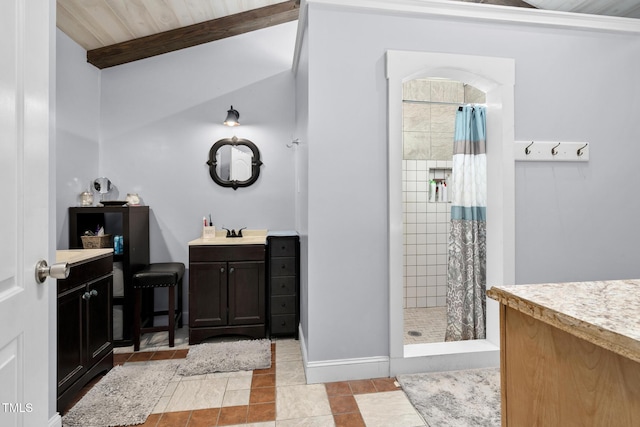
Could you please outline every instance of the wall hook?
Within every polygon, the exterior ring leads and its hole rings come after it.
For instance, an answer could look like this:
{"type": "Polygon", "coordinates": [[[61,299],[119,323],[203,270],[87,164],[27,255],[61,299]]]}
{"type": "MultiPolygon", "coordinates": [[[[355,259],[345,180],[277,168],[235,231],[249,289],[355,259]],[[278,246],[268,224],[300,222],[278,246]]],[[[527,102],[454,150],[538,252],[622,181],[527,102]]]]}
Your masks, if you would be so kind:
{"type": "Polygon", "coordinates": [[[588,143],[587,142],[584,146],[580,147],[577,151],[577,156],[582,156],[584,154],[584,150],[588,145],[588,143]]]}
{"type": "Polygon", "coordinates": [[[298,145],[300,141],[299,140],[297,137],[296,139],[292,140],[293,141],[289,144],[286,144],[287,148],[291,148],[295,145],[298,145]]]}
{"type": "Polygon", "coordinates": [[[555,156],[556,155],[558,154],[557,146],[558,148],[561,144],[562,143],[558,143],[555,147],[552,148],[551,153],[551,154],[555,156]]]}
{"type": "Polygon", "coordinates": [[[525,154],[528,155],[531,153],[530,147],[534,144],[534,141],[532,141],[525,149],[525,154]]]}

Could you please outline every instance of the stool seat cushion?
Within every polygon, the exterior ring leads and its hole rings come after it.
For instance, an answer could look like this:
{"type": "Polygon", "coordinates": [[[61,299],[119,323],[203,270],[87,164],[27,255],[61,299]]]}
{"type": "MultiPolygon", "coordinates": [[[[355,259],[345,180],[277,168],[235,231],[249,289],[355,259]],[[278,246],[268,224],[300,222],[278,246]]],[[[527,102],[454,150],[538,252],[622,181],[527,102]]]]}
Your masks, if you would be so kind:
{"type": "Polygon", "coordinates": [[[136,288],[161,287],[173,286],[177,285],[184,275],[185,267],[184,263],[174,262],[168,262],[166,263],[155,263],[151,264],[146,268],[138,272],[133,275],[133,287],[136,288]]]}

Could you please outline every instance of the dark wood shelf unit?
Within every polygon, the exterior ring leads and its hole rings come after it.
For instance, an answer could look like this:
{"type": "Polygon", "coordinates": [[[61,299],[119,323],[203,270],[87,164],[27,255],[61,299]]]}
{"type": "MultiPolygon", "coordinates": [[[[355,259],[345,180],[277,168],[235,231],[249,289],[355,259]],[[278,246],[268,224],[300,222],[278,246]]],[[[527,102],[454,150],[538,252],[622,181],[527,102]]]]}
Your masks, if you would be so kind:
{"type": "Polygon", "coordinates": [[[293,336],[298,340],[300,316],[300,243],[298,235],[283,236],[275,235],[267,237],[267,271],[269,295],[268,306],[268,328],[270,336],[293,336]]]}
{"type": "MultiPolygon", "coordinates": [[[[133,306],[134,298],[132,287],[132,278],[133,274],[149,265],[150,259],[149,236],[149,206],[107,206],[103,207],[69,207],[69,249],[76,249],[83,248],[81,237],[86,230],[95,231],[97,226],[103,226],[106,234],[123,236],[123,254],[114,254],[114,262],[122,262],[124,292],[123,296],[113,296],[113,307],[122,307],[122,328],[121,339],[113,341],[115,346],[125,346],[132,345],[133,306]]],[[[145,292],[144,299],[143,315],[147,316],[153,309],[153,292],[145,292]]]]}

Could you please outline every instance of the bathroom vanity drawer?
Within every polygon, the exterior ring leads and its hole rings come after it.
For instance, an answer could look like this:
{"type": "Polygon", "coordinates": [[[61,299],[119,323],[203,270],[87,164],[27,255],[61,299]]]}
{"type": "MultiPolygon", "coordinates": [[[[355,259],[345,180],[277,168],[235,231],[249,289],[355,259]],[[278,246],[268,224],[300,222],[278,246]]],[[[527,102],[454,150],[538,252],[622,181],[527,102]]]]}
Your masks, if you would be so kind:
{"type": "Polygon", "coordinates": [[[271,249],[271,257],[292,257],[296,256],[296,237],[284,237],[279,239],[276,241],[272,240],[273,247],[271,249]]]}
{"type": "Polygon", "coordinates": [[[285,276],[283,277],[271,277],[271,295],[296,295],[296,276],[285,276]]]}
{"type": "Polygon", "coordinates": [[[285,258],[272,258],[270,264],[270,274],[273,278],[273,276],[294,276],[296,273],[296,257],[287,257],[285,258]]]}
{"type": "Polygon", "coordinates": [[[289,296],[271,296],[271,315],[288,314],[295,314],[296,310],[296,306],[295,302],[296,300],[296,296],[293,295],[289,296]]]}
{"type": "Polygon", "coordinates": [[[288,314],[284,315],[272,315],[270,325],[270,330],[272,335],[289,334],[297,334],[297,323],[295,314],[288,314]]]}

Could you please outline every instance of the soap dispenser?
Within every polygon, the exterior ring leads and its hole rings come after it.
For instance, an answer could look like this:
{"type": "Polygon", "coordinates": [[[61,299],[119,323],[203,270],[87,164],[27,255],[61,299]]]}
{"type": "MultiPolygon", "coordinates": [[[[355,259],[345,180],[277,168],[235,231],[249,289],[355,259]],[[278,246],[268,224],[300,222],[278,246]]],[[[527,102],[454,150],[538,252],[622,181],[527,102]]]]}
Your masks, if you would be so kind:
{"type": "Polygon", "coordinates": [[[431,179],[429,183],[429,202],[435,202],[436,200],[436,185],[435,180],[431,179]]]}

